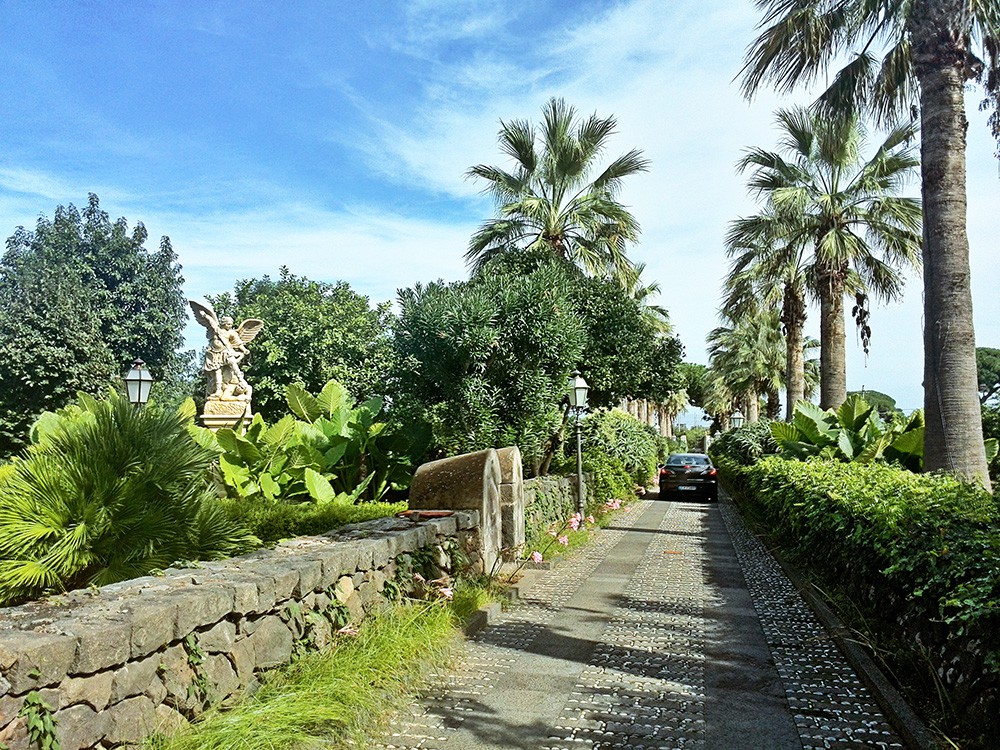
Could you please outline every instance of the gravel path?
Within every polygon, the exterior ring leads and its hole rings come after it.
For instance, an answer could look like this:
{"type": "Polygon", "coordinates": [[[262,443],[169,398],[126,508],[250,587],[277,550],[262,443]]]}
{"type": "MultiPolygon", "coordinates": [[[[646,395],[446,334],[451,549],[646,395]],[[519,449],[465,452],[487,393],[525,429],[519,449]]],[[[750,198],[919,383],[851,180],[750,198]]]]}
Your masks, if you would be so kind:
{"type": "Polygon", "coordinates": [[[458,750],[528,748],[570,750],[597,748],[838,748],[903,746],[852,669],[762,545],[747,531],[728,498],[716,504],[659,501],[655,498],[634,504],[584,550],[539,577],[524,599],[503,614],[498,622],[467,643],[453,670],[438,676],[376,747],[458,750]]]}

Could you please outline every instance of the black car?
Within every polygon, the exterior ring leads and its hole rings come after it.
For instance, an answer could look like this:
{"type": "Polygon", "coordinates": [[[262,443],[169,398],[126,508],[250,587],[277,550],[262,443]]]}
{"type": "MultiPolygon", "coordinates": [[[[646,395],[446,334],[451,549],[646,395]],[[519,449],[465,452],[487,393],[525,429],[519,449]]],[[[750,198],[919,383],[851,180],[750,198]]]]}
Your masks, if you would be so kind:
{"type": "Polygon", "coordinates": [[[712,501],[718,500],[718,483],[717,471],[706,454],[681,453],[670,455],[665,464],[659,468],[659,486],[661,498],[688,496],[700,496],[712,501]]]}

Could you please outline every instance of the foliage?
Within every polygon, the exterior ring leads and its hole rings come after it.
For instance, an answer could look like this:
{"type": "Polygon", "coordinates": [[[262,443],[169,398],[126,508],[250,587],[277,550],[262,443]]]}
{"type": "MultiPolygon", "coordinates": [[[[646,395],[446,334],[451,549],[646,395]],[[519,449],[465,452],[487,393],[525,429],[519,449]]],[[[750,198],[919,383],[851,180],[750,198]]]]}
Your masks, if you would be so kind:
{"type": "Polygon", "coordinates": [[[162,238],[158,252],[145,250],[146,230],[140,222],[130,232],[124,217],[112,223],[107,213],[101,210],[97,196],[91,193],[86,209],[57,207],[53,219],[40,218],[33,232],[20,228],[7,240],[7,249],[0,262],[0,383],[0,456],[25,445],[28,428],[42,411],[64,407],[78,390],[99,395],[136,357],[143,359],[159,383],[158,391],[169,390],[183,380],[190,355],[179,351],[186,314],[180,269],[168,238],[162,238]]]}
{"type": "Polygon", "coordinates": [[[577,119],[575,110],[561,99],[552,98],[543,108],[543,123],[538,133],[528,121],[502,122],[498,138],[502,152],[515,160],[514,172],[483,164],[472,167],[467,174],[486,182],[484,190],[496,201],[498,217],[487,221],[471,238],[466,258],[477,272],[497,255],[518,250],[538,250],[573,263],[595,278],[613,278],[626,287],[636,275],[625,253],[625,243],[636,241],[640,230],[634,217],[616,198],[625,177],[647,170],[649,162],[635,149],[613,160],[592,178],[595,167],[617,125],[613,117],[577,119]]]}
{"type": "Polygon", "coordinates": [[[352,505],[358,500],[379,501],[392,489],[405,489],[409,485],[416,456],[423,452],[427,441],[426,430],[419,427],[392,428],[383,420],[384,401],[377,397],[357,406],[343,385],[331,379],[316,397],[295,383],[286,388],[287,403],[292,412],[269,426],[257,413],[243,434],[239,429],[223,428],[214,433],[204,428],[191,428],[201,443],[217,452],[222,483],[229,497],[251,500],[294,502],[311,501],[319,505],[335,504],[352,505]]]}
{"type": "Polygon", "coordinates": [[[890,420],[902,416],[901,410],[896,407],[896,400],[883,392],[867,389],[859,391],[849,391],[847,395],[858,395],[871,405],[875,407],[880,417],[885,420],[890,420]]]}
{"type": "Polygon", "coordinates": [[[750,466],[761,460],[764,456],[778,453],[778,446],[772,435],[771,428],[772,424],[769,420],[763,419],[753,423],[747,423],[741,427],[724,432],[715,439],[710,446],[709,451],[713,461],[718,461],[719,457],[723,457],[741,466],[750,466]]]}
{"type": "Polygon", "coordinates": [[[657,438],[653,430],[622,410],[616,409],[599,409],[588,415],[582,424],[583,438],[589,451],[599,451],[619,461],[636,484],[646,485],[655,472],[658,449],[657,438]]]}
{"type": "Polygon", "coordinates": [[[181,561],[220,558],[245,550],[257,542],[242,526],[228,518],[206,482],[215,454],[197,444],[186,429],[194,413],[151,408],[138,410],[113,391],[105,401],[79,393],[78,404],[44,416],[32,432],[34,443],[13,465],[13,470],[0,487],[0,603],[13,603],[52,590],[105,584],[140,576],[181,561]]]}
{"type": "MultiPolygon", "coordinates": [[[[989,462],[991,476],[994,480],[1000,477],[1000,452],[990,450],[991,446],[1000,444],[1000,405],[983,405],[982,410],[983,433],[987,443],[987,455],[989,462]]],[[[0,481],[2,481],[2,467],[0,467],[0,481]]],[[[1000,494],[1000,485],[995,489],[1000,494]]]]}
{"type": "Polygon", "coordinates": [[[25,697],[24,702],[18,714],[24,720],[30,742],[40,750],[61,750],[61,744],[58,737],[57,726],[59,720],[55,718],[53,708],[49,706],[37,691],[31,691],[25,697]]]}
{"type": "Polygon", "coordinates": [[[469,282],[435,283],[400,291],[400,313],[395,336],[399,365],[397,401],[402,419],[427,422],[433,427],[433,456],[453,455],[490,447],[518,444],[529,465],[537,464],[550,438],[563,422],[562,402],[569,372],[581,360],[585,340],[583,327],[572,311],[571,278],[559,263],[547,260],[522,271],[498,262],[469,282]]]}
{"type": "Polygon", "coordinates": [[[709,388],[710,372],[707,366],[695,363],[682,362],[678,366],[678,378],[681,386],[687,393],[689,402],[694,406],[701,408],[704,406],[707,392],[709,388]]]}
{"type": "Polygon", "coordinates": [[[923,413],[917,409],[909,419],[884,423],[873,406],[858,395],[852,395],[837,409],[823,410],[808,401],[797,404],[791,423],[775,422],[770,424],[771,432],[784,457],[800,459],[816,456],[850,462],[865,463],[881,460],[897,463],[912,471],[920,471],[922,467],[923,449],[923,413]]]}
{"type": "Polygon", "coordinates": [[[259,690],[230,708],[210,710],[172,737],[159,739],[154,746],[159,750],[221,750],[237,747],[247,750],[281,750],[318,745],[364,747],[394,711],[403,708],[415,689],[434,670],[444,666],[459,639],[449,607],[421,602],[396,605],[376,615],[362,625],[355,635],[342,635],[326,651],[304,654],[289,666],[267,673],[259,690]]]}
{"type": "Polygon", "coordinates": [[[977,376],[981,404],[986,404],[993,400],[995,401],[1000,393],[1000,349],[977,347],[976,352],[977,376]]]}
{"type": "Polygon", "coordinates": [[[234,501],[226,501],[230,515],[237,519],[265,544],[299,536],[318,535],[344,525],[395,515],[408,509],[405,502],[389,503],[375,502],[352,505],[336,503],[321,504],[307,503],[259,502],[249,503],[234,501]]]}
{"type": "Polygon", "coordinates": [[[294,275],[282,265],[277,281],[268,277],[240,280],[232,292],[209,297],[219,315],[228,314],[237,321],[251,317],[262,319],[266,325],[254,341],[248,361],[254,392],[254,407],[267,421],[276,421],[285,411],[284,388],[296,382],[309,392],[318,392],[330,379],[342,383],[354,397],[363,400],[386,394],[386,379],[392,365],[392,345],[389,333],[390,314],[388,302],[371,309],[367,298],[355,292],[344,281],[332,284],[294,275]]]}
{"type": "Polygon", "coordinates": [[[982,719],[996,715],[1000,681],[1000,643],[996,636],[1000,622],[1000,535],[997,531],[1000,514],[994,501],[982,488],[943,474],[914,474],[896,466],[814,460],[800,463],[770,456],[745,467],[721,455],[717,462],[727,487],[744,509],[759,513],[779,542],[819,576],[822,588],[839,587],[866,614],[878,643],[904,643],[910,663],[921,666],[926,682],[915,687],[913,694],[925,700],[939,689],[947,695],[947,703],[965,723],[968,734],[989,733],[993,738],[983,746],[996,746],[997,724],[982,719]]]}

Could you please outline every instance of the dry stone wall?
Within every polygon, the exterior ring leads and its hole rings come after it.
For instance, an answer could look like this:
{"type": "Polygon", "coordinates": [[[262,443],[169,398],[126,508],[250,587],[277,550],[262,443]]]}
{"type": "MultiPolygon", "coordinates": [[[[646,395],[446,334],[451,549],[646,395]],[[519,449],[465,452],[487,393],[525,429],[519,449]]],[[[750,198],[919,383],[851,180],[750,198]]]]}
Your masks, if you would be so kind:
{"type": "Polygon", "coordinates": [[[24,717],[19,715],[27,697],[36,694],[53,709],[62,750],[134,745],[150,734],[178,727],[210,706],[255,689],[260,672],[289,662],[298,650],[323,648],[338,627],[385,603],[386,583],[411,580],[415,564],[433,567],[438,574],[454,572],[455,560],[477,557],[479,514],[458,511],[446,517],[387,518],[348,526],[322,536],[299,538],[254,554],[89,590],[77,591],[16,607],[0,609],[0,741],[12,750],[30,750],[24,717]]]}

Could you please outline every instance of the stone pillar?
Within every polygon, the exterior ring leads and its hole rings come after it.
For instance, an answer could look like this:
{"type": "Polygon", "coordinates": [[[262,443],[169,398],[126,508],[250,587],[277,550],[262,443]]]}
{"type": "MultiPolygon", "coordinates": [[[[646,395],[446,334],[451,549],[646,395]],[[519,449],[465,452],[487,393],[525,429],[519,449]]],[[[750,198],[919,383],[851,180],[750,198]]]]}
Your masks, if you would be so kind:
{"type": "Polygon", "coordinates": [[[517,446],[497,449],[501,473],[500,496],[501,524],[501,537],[504,559],[514,559],[525,542],[525,507],[523,477],[523,466],[520,451],[517,446]]]}
{"type": "Polygon", "coordinates": [[[205,403],[203,412],[200,416],[200,420],[203,426],[214,431],[223,428],[235,428],[241,420],[244,431],[252,419],[251,404],[249,400],[226,400],[215,398],[208,398],[205,403]]]}
{"type": "Polygon", "coordinates": [[[478,556],[482,564],[482,572],[489,574],[495,571],[500,556],[502,527],[500,502],[501,464],[497,451],[492,449],[457,456],[426,463],[418,467],[410,487],[409,509],[476,510],[479,516],[479,531],[475,549],[470,551],[474,556],[478,556]]]}

